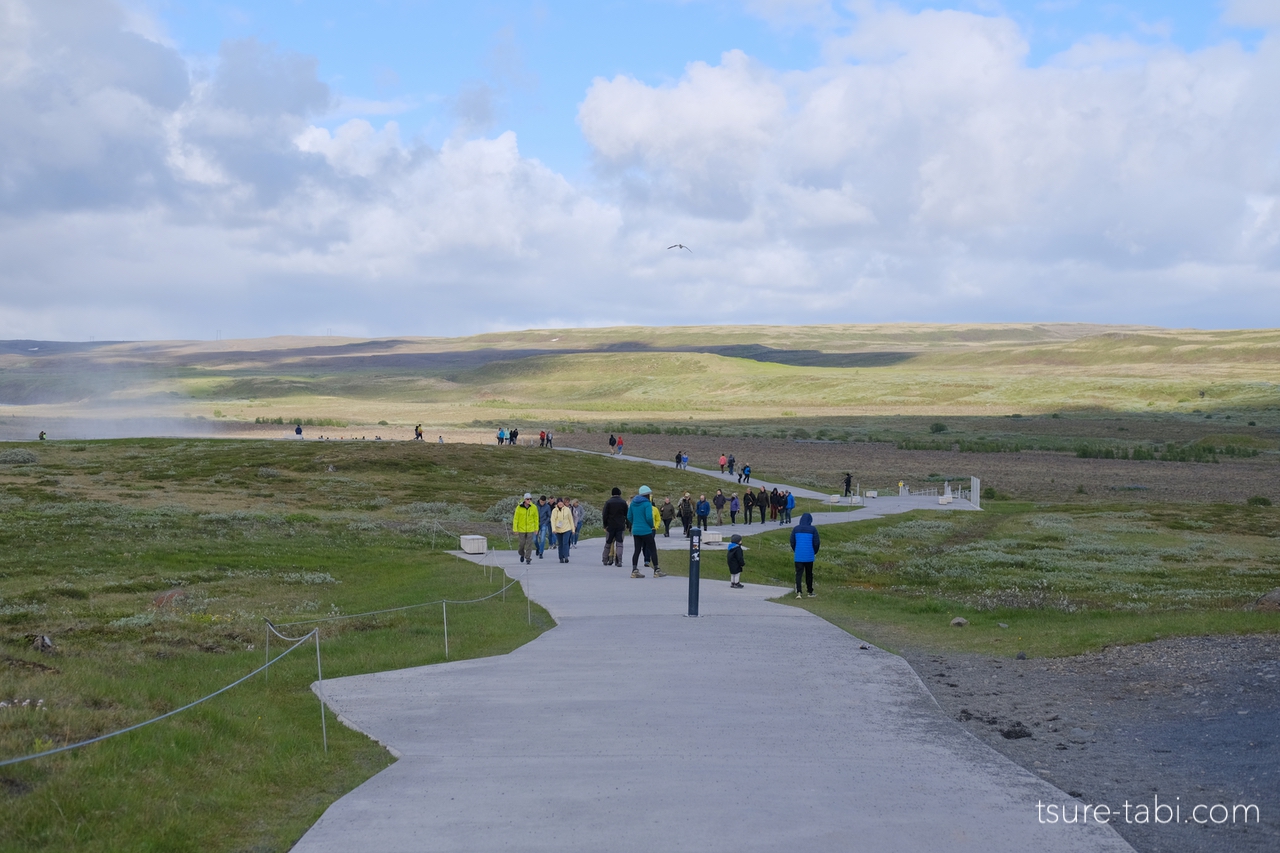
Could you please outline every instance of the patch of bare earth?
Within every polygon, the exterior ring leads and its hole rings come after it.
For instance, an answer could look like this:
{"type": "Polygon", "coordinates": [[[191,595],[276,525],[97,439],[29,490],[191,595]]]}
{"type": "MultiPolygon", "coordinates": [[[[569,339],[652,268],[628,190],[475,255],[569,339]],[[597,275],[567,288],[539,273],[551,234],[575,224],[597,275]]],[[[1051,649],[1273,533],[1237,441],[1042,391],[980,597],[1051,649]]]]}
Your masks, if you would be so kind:
{"type": "MultiPolygon", "coordinates": [[[[717,468],[720,453],[734,454],[739,465],[750,464],[756,477],[838,493],[846,470],[865,488],[885,489],[902,480],[911,485],[923,484],[933,475],[957,479],[978,476],[982,483],[1014,498],[1043,502],[1090,502],[1117,499],[1139,502],[1208,503],[1243,503],[1248,496],[1263,495],[1280,504],[1280,468],[1273,454],[1247,458],[1222,457],[1215,463],[1082,459],[1068,453],[1029,451],[1010,453],[973,453],[903,450],[888,442],[799,442],[793,440],[699,436],[626,435],[626,454],[661,460],[673,459],[678,449],[689,452],[691,467],[717,468]]],[[[607,452],[607,433],[564,435],[559,444],[607,452]]]]}

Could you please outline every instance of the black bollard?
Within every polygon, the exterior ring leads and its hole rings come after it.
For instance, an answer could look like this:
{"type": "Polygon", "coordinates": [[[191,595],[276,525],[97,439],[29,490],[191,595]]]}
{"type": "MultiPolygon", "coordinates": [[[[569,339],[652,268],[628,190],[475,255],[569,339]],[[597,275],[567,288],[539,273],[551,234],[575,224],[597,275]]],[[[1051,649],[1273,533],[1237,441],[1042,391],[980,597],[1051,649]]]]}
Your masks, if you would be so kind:
{"type": "Polygon", "coordinates": [[[690,542],[688,610],[688,616],[695,617],[699,614],[700,550],[701,529],[696,527],[691,530],[690,542]]]}

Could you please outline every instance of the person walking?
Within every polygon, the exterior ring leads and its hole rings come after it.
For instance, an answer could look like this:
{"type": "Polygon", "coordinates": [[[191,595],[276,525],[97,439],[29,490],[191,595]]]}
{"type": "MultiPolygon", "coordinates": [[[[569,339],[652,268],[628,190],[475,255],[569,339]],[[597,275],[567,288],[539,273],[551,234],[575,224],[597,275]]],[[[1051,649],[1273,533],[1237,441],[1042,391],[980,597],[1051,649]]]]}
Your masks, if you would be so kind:
{"type": "Polygon", "coordinates": [[[728,459],[728,473],[730,476],[734,476],[735,470],[736,460],[734,454],[729,454],[728,459]]]}
{"type": "Polygon", "coordinates": [[[697,524],[701,530],[706,531],[708,528],[708,521],[711,509],[711,504],[706,498],[705,494],[701,494],[695,508],[697,519],[697,524]]]}
{"type": "Polygon", "coordinates": [[[618,436],[616,445],[617,455],[623,455],[624,440],[622,436],[618,436]]]}
{"type": "Polygon", "coordinates": [[[845,497],[850,497],[852,492],[852,477],[851,472],[846,472],[844,476],[843,483],[844,490],[843,495],[845,497]]]}
{"type": "Polygon", "coordinates": [[[775,486],[768,494],[769,512],[769,520],[774,520],[778,518],[779,500],[779,494],[778,490],[775,486]]]}
{"type": "Polygon", "coordinates": [[[610,455],[613,455],[616,451],[617,443],[617,439],[614,434],[610,434],[609,441],[610,455]]]}
{"type": "Polygon", "coordinates": [[[500,428],[497,432],[497,443],[501,445],[505,444],[506,438],[506,433],[504,428],[500,428]]]}
{"type": "Polygon", "coordinates": [[[743,476],[743,482],[750,485],[751,469],[751,465],[744,465],[742,470],[743,476]]]}
{"type": "Polygon", "coordinates": [[[517,441],[519,433],[519,428],[514,428],[508,432],[508,443],[513,446],[517,444],[517,441]]]}
{"type": "Polygon", "coordinates": [[[693,521],[693,502],[689,493],[685,492],[677,508],[677,514],[680,518],[682,523],[684,536],[689,539],[693,521]]]}
{"type": "Polygon", "coordinates": [[[576,498],[570,502],[570,506],[574,521],[574,530],[572,536],[572,546],[576,548],[585,516],[585,509],[576,498]]]}
{"type": "Polygon", "coordinates": [[[731,519],[731,526],[736,526],[736,517],[740,509],[740,504],[739,499],[736,493],[732,493],[729,500],[729,508],[731,519]]]}
{"type": "Polygon", "coordinates": [[[793,529],[790,536],[790,546],[793,553],[795,576],[796,598],[802,598],[802,578],[807,586],[808,597],[815,597],[813,574],[814,563],[820,548],[820,537],[817,529],[812,522],[812,515],[806,512],[801,517],[799,526],[793,529]]]}
{"type": "Polygon", "coordinates": [[[682,452],[682,467],[684,470],[688,470],[689,457],[687,452],[682,452]]]}
{"type": "Polygon", "coordinates": [[[720,470],[722,474],[725,472],[727,464],[727,457],[722,453],[719,459],[720,470]]]}
{"type": "Polygon", "coordinates": [[[641,555],[652,565],[654,577],[666,576],[658,567],[658,554],[655,541],[654,512],[650,497],[651,489],[646,485],[642,485],[628,507],[627,520],[633,535],[632,578],[644,578],[637,567],[641,555]]]}
{"type": "Polygon", "coordinates": [[[792,523],[792,513],[796,505],[795,497],[790,490],[786,490],[783,495],[784,501],[785,520],[788,525],[792,523]]]}
{"type": "Polygon", "coordinates": [[[549,429],[546,433],[546,447],[549,449],[553,449],[553,433],[549,429]]]}
{"type": "Polygon", "coordinates": [[[531,546],[539,528],[538,508],[532,503],[532,494],[526,492],[522,500],[515,509],[512,528],[517,537],[518,551],[521,563],[531,563],[532,557],[531,546]]]}
{"type": "Polygon", "coordinates": [[[539,447],[545,447],[546,443],[546,431],[542,430],[539,434],[539,447]]]}
{"type": "Polygon", "coordinates": [[[626,535],[628,506],[626,501],[621,496],[621,490],[615,486],[611,491],[611,497],[606,501],[602,510],[602,524],[606,532],[606,540],[602,557],[604,566],[615,565],[622,568],[625,536],[626,535]]]}
{"type": "Polygon", "coordinates": [[[731,588],[744,588],[740,581],[740,576],[745,566],[745,555],[741,546],[742,536],[733,533],[726,550],[728,567],[731,578],[731,588]]]}
{"type": "Polygon", "coordinates": [[[671,502],[670,497],[665,497],[659,511],[661,521],[663,528],[663,534],[665,538],[669,538],[669,532],[671,524],[675,516],[675,507],[671,502]]]}
{"type": "Polygon", "coordinates": [[[551,514],[551,529],[556,541],[560,563],[568,563],[574,525],[573,513],[571,508],[564,498],[558,498],[551,514]]]}
{"type": "Polygon", "coordinates": [[[424,440],[423,435],[422,424],[415,425],[414,434],[414,440],[420,441],[424,440]]]}
{"type": "Polygon", "coordinates": [[[545,495],[541,495],[537,503],[539,518],[539,528],[535,544],[538,558],[542,559],[551,533],[550,520],[552,506],[545,495]]]}
{"type": "Polygon", "coordinates": [[[682,463],[683,451],[677,451],[675,455],[675,466],[678,470],[682,468],[682,463]]]}
{"type": "Polygon", "coordinates": [[[717,489],[716,494],[712,500],[713,505],[715,509],[717,520],[717,526],[723,525],[723,511],[727,501],[721,489],[717,489]]]}
{"type": "Polygon", "coordinates": [[[744,492],[743,502],[745,514],[744,520],[746,525],[751,525],[753,521],[753,512],[755,503],[755,499],[753,493],[749,487],[744,492]]]}

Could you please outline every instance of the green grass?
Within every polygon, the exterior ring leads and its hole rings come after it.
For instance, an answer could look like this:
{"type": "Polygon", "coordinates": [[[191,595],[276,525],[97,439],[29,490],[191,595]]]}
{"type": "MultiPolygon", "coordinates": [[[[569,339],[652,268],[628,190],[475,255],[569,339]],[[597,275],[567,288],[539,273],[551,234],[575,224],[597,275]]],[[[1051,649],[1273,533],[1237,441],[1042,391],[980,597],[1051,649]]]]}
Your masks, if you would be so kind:
{"type": "MultiPolygon", "coordinates": [[[[784,601],[805,607],[854,633],[892,650],[909,647],[1048,656],[1074,654],[1116,644],[1143,642],[1165,636],[1276,631],[1276,614],[1250,610],[1253,600],[1280,584],[1280,513],[1269,507],[1211,505],[1202,507],[1043,507],[1009,501],[980,513],[917,513],[820,528],[823,546],[814,571],[820,598],[784,601]],[[949,627],[953,617],[964,616],[972,624],[962,629],[949,627]]],[[[749,538],[745,580],[790,587],[795,582],[786,529],[749,538]]],[[[702,576],[713,581],[728,580],[727,569],[716,551],[702,565],[702,576]]],[[[684,565],[676,560],[672,573],[683,573],[684,565]]]]}
{"type": "MultiPolygon", "coordinates": [[[[498,546],[510,521],[486,521],[487,508],[526,489],[570,495],[599,505],[615,482],[630,491],[644,481],[659,489],[706,489],[712,480],[642,464],[533,449],[427,444],[139,440],[29,445],[36,463],[0,465],[0,700],[18,704],[0,709],[0,757],[15,757],[104,734],[172,710],[229,683],[263,663],[265,617],[279,624],[450,598],[456,601],[483,597],[501,588],[499,575],[443,553],[464,529],[488,533],[498,546]],[[32,635],[53,637],[53,655],[31,650],[32,635]],[[154,600],[171,589],[183,594],[162,608],[154,600]]],[[[0,850],[286,850],[332,801],[390,762],[382,748],[329,719],[330,752],[321,751],[319,704],[307,687],[315,678],[314,652],[307,647],[280,663],[267,682],[258,677],[188,712],[101,744],[0,769],[0,850]]],[[[440,605],[395,614],[328,622],[321,629],[325,676],[332,677],[434,663],[445,659],[440,605]]],[[[551,619],[514,587],[501,599],[449,606],[449,652],[452,659],[506,653],[551,626],[551,619]]]]}

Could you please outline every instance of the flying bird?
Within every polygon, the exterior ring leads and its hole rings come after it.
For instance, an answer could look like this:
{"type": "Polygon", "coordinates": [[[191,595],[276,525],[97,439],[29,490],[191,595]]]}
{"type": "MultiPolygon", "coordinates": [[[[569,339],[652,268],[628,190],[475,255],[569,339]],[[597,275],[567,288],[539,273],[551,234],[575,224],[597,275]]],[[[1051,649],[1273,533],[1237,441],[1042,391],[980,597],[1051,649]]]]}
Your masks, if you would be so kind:
{"type": "Polygon", "coordinates": [[[675,248],[680,249],[684,249],[689,251],[692,253],[690,248],[682,244],[678,243],[668,247],[668,250],[675,248]]]}

